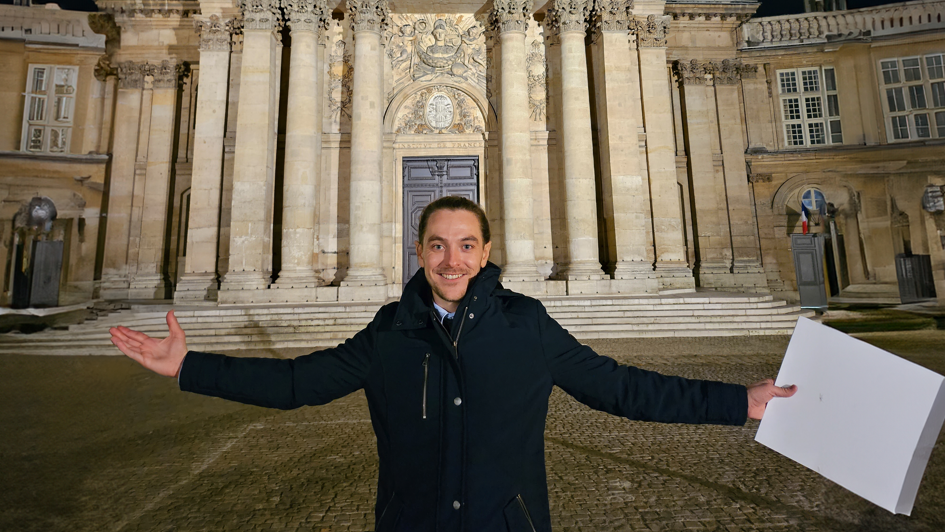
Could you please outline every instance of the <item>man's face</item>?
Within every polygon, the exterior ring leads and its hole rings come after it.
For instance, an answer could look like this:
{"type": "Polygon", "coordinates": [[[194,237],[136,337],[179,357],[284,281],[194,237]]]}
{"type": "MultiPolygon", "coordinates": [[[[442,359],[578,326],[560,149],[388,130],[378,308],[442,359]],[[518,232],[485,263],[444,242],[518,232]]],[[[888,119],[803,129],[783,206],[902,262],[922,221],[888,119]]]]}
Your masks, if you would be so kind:
{"type": "Polygon", "coordinates": [[[464,210],[452,210],[442,209],[432,214],[428,220],[423,242],[415,242],[419,264],[424,270],[425,276],[432,289],[434,301],[441,307],[453,313],[466,293],[469,283],[487,263],[492,243],[484,243],[478,219],[474,213],[464,210]]]}

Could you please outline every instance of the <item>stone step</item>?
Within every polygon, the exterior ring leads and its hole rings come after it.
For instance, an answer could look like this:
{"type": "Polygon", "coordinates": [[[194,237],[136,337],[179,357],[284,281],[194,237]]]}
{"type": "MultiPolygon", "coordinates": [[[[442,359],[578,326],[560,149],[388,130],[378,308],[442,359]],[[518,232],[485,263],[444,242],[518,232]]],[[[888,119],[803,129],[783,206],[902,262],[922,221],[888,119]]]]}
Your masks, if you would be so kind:
{"type": "MultiPolygon", "coordinates": [[[[113,355],[120,354],[109,341],[108,328],[121,324],[158,337],[166,333],[165,313],[172,308],[188,335],[188,347],[204,351],[246,349],[310,348],[314,350],[337,345],[370,323],[380,305],[375,303],[219,307],[211,305],[174,306],[169,304],[136,305],[63,330],[52,330],[29,335],[15,334],[0,335],[0,354],[46,354],[113,355]]],[[[712,292],[651,296],[591,296],[542,298],[549,314],[579,339],[604,338],[790,334],[798,316],[811,316],[815,314],[766,295],[725,294],[712,292]]]]}

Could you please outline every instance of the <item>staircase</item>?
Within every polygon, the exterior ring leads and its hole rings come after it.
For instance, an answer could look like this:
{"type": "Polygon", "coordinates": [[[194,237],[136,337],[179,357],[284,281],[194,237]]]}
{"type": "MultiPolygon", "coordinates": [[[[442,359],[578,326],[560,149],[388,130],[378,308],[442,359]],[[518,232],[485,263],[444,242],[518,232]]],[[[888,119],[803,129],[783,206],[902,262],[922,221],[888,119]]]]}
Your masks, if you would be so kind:
{"type": "MultiPolygon", "coordinates": [[[[164,304],[132,304],[130,308],[111,313],[96,320],[70,326],[64,330],[48,330],[32,334],[11,333],[0,336],[0,354],[73,355],[114,355],[120,353],[110,342],[109,327],[121,325],[158,337],[166,335],[165,313],[172,308],[187,335],[189,349],[209,352],[248,349],[254,350],[304,347],[314,349],[335,346],[354,335],[371,321],[380,305],[376,303],[331,303],[305,306],[278,305],[266,306],[219,307],[214,305],[188,306],[164,304]]],[[[766,295],[751,295],[714,292],[699,292],[673,295],[647,296],[611,296],[549,297],[541,298],[550,315],[579,339],[595,338],[764,335],[790,335],[799,316],[810,317],[814,314],[766,295]]]]}

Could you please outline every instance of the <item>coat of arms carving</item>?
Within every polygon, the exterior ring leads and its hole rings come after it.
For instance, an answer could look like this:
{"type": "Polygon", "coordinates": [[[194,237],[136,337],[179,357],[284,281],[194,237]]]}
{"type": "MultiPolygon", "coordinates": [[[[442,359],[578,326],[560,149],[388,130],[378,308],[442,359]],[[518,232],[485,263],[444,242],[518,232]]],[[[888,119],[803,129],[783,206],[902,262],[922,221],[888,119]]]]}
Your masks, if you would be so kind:
{"type": "Polygon", "coordinates": [[[445,78],[485,87],[486,57],[485,39],[481,25],[471,16],[455,15],[439,18],[426,15],[395,15],[386,50],[391,61],[395,88],[405,82],[426,81],[445,78]]]}

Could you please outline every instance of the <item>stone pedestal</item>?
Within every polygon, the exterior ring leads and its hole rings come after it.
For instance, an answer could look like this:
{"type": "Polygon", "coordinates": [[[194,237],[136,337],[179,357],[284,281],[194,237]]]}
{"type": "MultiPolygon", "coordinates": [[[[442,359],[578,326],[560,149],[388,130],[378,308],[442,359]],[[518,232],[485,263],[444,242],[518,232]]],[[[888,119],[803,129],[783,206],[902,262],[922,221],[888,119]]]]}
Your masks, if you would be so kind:
{"type": "Polygon", "coordinates": [[[596,191],[588,84],[587,59],[585,49],[585,33],[586,17],[589,11],[586,0],[556,0],[551,14],[553,28],[558,34],[561,57],[561,73],[562,129],[561,142],[563,150],[569,261],[562,275],[570,281],[596,281],[604,278],[599,259],[596,191]]]}
{"type": "Polygon", "coordinates": [[[688,267],[684,246],[681,208],[676,173],[671,93],[666,63],[666,36],[668,24],[665,18],[650,14],[646,19],[634,19],[633,27],[638,47],[644,122],[647,138],[647,162],[649,173],[652,217],[656,255],[655,270],[661,290],[678,289],[694,289],[694,279],[688,267]]]}
{"type": "Polygon", "coordinates": [[[269,286],[272,266],[272,215],[279,86],[281,63],[281,44],[276,36],[282,24],[276,0],[261,0],[243,4],[244,19],[243,46],[234,166],[228,271],[221,286],[218,299],[222,304],[241,297],[240,292],[265,290],[269,286]]]}
{"type": "Polygon", "coordinates": [[[500,48],[500,96],[502,113],[500,119],[500,155],[501,159],[505,262],[503,266],[502,281],[533,282],[541,281],[542,277],[538,271],[535,256],[533,205],[533,185],[531,177],[530,156],[531,144],[529,120],[528,87],[525,47],[525,33],[532,6],[532,0],[494,0],[493,28],[499,36],[500,48]]]}
{"type": "Polygon", "coordinates": [[[215,15],[195,23],[200,36],[200,74],[196,113],[194,152],[185,266],[174,295],[175,302],[215,300],[218,286],[217,262],[225,128],[229,75],[232,20],[222,20],[215,15]]]}
{"type": "Polygon", "coordinates": [[[110,170],[107,210],[105,216],[106,231],[100,297],[107,299],[124,299],[128,297],[129,276],[128,265],[128,248],[139,124],[141,112],[144,65],[126,61],[119,65],[119,87],[117,91],[114,125],[115,133],[111,150],[113,155],[110,170]]]}
{"type": "Polygon", "coordinates": [[[292,33],[291,57],[287,108],[292,111],[287,115],[282,230],[282,267],[273,289],[289,289],[312,288],[321,284],[314,270],[315,214],[316,188],[320,165],[322,119],[320,100],[322,96],[318,42],[325,14],[323,2],[308,1],[284,3],[292,33]]]}
{"type": "MultiPolygon", "coordinates": [[[[387,0],[368,0],[359,2],[349,1],[348,5],[354,36],[354,64],[352,105],[349,231],[349,264],[347,274],[342,284],[347,294],[351,288],[366,287],[380,287],[388,282],[382,266],[381,231],[383,156],[383,116],[384,104],[383,57],[380,34],[388,16],[387,0]]],[[[383,291],[386,299],[386,288],[366,291],[366,297],[383,291]]]]}

